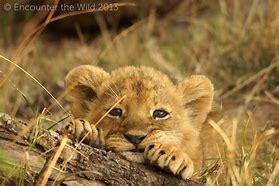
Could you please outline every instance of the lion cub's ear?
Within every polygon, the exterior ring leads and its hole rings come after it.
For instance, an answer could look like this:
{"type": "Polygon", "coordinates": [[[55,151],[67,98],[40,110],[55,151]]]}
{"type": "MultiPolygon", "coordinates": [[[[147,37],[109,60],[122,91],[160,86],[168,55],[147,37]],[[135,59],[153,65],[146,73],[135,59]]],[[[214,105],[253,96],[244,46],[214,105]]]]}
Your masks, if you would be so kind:
{"type": "Polygon", "coordinates": [[[206,77],[202,75],[194,75],[187,79],[181,82],[177,85],[178,91],[182,92],[185,108],[189,109],[191,113],[190,114],[194,122],[198,124],[203,123],[206,119],[207,115],[211,110],[213,100],[214,90],[213,86],[210,80],[206,77]]]}
{"type": "Polygon", "coordinates": [[[103,81],[109,77],[109,74],[100,68],[89,65],[83,65],[76,67],[69,72],[65,79],[65,83],[66,99],[70,102],[72,114],[73,114],[75,118],[84,118],[86,114],[89,110],[89,105],[93,100],[97,98],[97,91],[98,87],[102,84],[103,81]]]}

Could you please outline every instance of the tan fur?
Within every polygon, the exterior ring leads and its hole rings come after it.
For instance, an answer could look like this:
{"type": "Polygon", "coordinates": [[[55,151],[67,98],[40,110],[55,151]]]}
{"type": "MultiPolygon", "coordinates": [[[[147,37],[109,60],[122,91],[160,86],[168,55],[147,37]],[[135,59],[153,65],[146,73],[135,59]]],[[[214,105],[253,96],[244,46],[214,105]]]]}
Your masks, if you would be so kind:
{"type": "Polygon", "coordinates": [[[83,118],[85,121],[76,120],[71,130],[77,137],[84,135],[88,132],[87,141],[93,145],[98,146],[103,146],[107,149],[117,151],[129,160],[137,162],[148,162],[168,170],[185,179],[192,177],[198,177],[206,163],[205,161],[208,156],[216,156],[215,143],[212,134],[212,129],[207,122],[209,112],[212,110],[213,95],[214,93],[213,86],[208,78],[200,75],[195,75],[175,85],[171,82],[167,76],[149,67],[125,67],[114,70],[110,74],[99,68],[87,65],[83,65],[75,68],[68,74],[65,80],[67,94],[67,98],[71,105],[71,110],[75,118],[83,118]],[[107,116],[95,127],[94,125],[122,96],[127,96],[116,107],[122,109],[123,114],[120,118],[115,118],[107,116]],[[158,120],[153,118],[152,113],[158,109],[162,109],[170,113],[169,118],[158,120]],[[134,136],[141,139],[140,143],[134,143],[126,137],[129,136],[134,136]]]}

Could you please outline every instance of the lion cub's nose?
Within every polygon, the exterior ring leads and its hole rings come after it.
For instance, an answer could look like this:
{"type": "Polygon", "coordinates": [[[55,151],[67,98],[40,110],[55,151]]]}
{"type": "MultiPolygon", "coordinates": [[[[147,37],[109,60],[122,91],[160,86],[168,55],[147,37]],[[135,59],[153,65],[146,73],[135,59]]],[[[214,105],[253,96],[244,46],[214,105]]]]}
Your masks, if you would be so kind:
{"type": "Polygon", "coordinates": [[[147,135],[141,134],[137,135],[133,134],[126,134],[124,135],[131,143],[135,144],[139,144],[146,136],[147,135]]]}

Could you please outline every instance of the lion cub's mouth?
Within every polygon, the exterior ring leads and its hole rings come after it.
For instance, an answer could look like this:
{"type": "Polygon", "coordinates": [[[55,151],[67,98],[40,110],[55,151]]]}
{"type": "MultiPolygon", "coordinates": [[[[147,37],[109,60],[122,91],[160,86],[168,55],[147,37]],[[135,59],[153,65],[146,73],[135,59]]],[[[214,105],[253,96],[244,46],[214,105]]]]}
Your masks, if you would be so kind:
{"type": "Polygon", "coordinates": [[[144,151],[144,149],[140,149],[136,148],[132,150],[129,151],[132,152],[143,153],[144,151]]]}

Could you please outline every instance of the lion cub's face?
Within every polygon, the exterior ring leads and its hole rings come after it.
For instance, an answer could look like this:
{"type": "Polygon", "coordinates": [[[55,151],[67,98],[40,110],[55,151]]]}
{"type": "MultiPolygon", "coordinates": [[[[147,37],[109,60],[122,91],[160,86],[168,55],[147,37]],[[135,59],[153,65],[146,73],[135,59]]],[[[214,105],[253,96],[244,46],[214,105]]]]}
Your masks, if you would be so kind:
{"type": "Polygon", "coordinates": [[[200,125],[205,119],[211,107],[213,92],[212,84],[204,76],[195,76],[182,82],[175,86],[165,75],[151,68],[145,67],[126,67],[118,69],[109,74],[102,70],[92,66],[86,65],[75,68],[71,71],[66,78],[66,87],[68,90],[68,99],[70,102],[73,115],[77,118],[84,118],[93,124],[98,123],[98,127],[103,129],[106,140],[106,146],[107,148],[121,153],[131,160],[139,162],[143,161],[142,154],[143,149],[149,144],[155,143],[180,145],[186,140],[191,140],[198,137],[200,125]],[[99,118],[108,113],[101,121],[99,118]]]}

